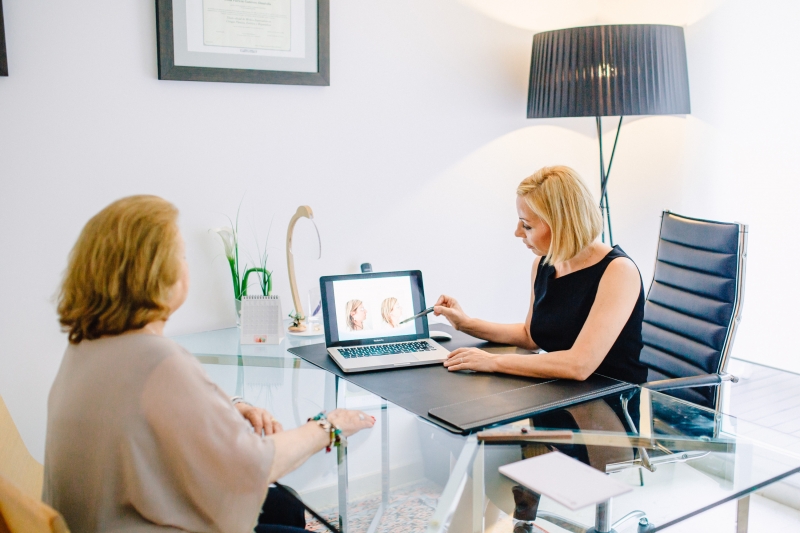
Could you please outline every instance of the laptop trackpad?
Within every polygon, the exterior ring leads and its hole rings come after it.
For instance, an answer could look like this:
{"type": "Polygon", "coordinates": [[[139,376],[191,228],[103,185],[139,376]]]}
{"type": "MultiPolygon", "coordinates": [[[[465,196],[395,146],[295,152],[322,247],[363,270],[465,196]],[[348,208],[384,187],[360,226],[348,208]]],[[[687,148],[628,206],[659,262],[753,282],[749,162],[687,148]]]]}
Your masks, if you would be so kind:
{"type": "Polygon", "coordinates": [[[414,354],[416,360],[421,361],[442,361],[446,359],[446,352],[438,351],[429,351],[419,352],[414,354]]]}
{"type": "Polygon", "coordinates": [[[413,355],[408,353],[404,353],[402,354],[395,354],[391,356],[391,363],[396,365],[397,364],[405,364],[417,362],[417,358],[413,355]]]}

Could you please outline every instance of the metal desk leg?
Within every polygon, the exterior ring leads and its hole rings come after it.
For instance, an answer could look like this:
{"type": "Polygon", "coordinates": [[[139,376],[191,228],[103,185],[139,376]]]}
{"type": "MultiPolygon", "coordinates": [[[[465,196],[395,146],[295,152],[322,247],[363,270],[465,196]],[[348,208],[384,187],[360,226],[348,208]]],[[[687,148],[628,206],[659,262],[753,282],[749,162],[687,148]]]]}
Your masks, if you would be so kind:
{"type": "Polygon", "coordinates": [[[472,533],[484,533],[485,494],[484,463],[485,448],[483,442],[479,446],[473,462],[472,473],[473,491],[472,498],[473,507],[472,533]]]}
{"type": "MultiPolygon", "coordinates": [[[[588,529],[586,533],[607,533],[614,532],[611,523],[611,500],[596,504],[596,514],[594,527],[588,529]]],[[[572,531],[579,530],[580,528],[572,529],[572,531]]]]}
{"type": "MultiPolygon", "coordinates": [[[[342,533],[347,533],[348,529],[348,505],[349,501],[348,492],[347,446],[340,446],[336,448],[337,454],[338,476],[339,522],[339,528],[342,533]]],[[[339,407],[339,399],[340,387],[343,383],[338,376],[336,376],[334,390],[336,407],[339,407]]],[[[342,407],[344,407],[344,401],[342,401],[342,407]]]]}
{"type": "Polygon", "coordinates": [[[367,533],[374,533],[377,529],[384,513],[388,508],[389,504],[390,482],[390,450],[388,408],[388,404],[385,399],[381,401],[381,454],[382,458],[381,479],[381,502],[369,527],[367,533]]]}
{"type": "Polygon", "coordinates": [[[605,501],[607,502],[598,503],[596,507],[595,530],[599,533],[608,533],[611,529],[611,500],[605,501]]]}
{"type": "Polygon", "coordinates": [[[750,496],[748,495],[737,500],[737,533],[747,533],[748,529],[749,512],[750,496]]]}
{"type": "Polygon", "coordinates": [[[388,405],[387,401],[383,400],[381,406],[381,422],[382,426],[381,430],[382,448],[382,503],[384,511],[388,506],[389,502],[390,484],[390,445],[388,405]]]}

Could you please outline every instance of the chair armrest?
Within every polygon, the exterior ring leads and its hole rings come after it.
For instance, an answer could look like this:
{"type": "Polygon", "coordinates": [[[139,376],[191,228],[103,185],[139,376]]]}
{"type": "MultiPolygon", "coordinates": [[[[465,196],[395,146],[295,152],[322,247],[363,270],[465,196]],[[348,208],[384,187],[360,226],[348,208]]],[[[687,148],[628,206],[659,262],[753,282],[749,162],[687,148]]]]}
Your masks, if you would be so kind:
{"type": "Polygon", "coordinates": [[[645,383],[640,386],[651,390],[658,391],[662,391],[678,389],[719,385],[723,382],[730,381],[734,383],[738,382],[738,378],[729,374],[705,374],[702,375],[662,380],[645,383]]]}

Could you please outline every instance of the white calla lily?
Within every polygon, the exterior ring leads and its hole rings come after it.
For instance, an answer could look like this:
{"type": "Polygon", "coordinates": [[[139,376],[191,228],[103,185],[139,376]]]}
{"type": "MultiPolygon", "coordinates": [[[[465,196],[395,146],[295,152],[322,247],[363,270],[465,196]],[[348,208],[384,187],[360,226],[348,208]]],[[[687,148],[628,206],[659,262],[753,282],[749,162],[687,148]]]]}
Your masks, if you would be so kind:
{"type": "Polygon", "coordinates": [[[236,241],[235,235],[233,229],[229,227],[221,227],[214,230],[220,237],[223,243],[225,251],[225,254],[229,261],[235,259],[236,241]]]}
{"type": "Polygon", "coordinates": [[[239,262],[239,240],[238,227],[239,211],[234,222],[229,219],[231,225],[210,230],[217,234],[222,242],[226,258],[230,268],[235,300],[240,301],[247,293],[247,283],[250,274],[254,272],[259,277],[262,291],[265,296],[269,296],[272,289],[272,272],[266,269],[267,256],[266,251],[266,244],[263,256],[260,251],[261,267],[248,268],[247,264],[241,266],[239,262]]]}

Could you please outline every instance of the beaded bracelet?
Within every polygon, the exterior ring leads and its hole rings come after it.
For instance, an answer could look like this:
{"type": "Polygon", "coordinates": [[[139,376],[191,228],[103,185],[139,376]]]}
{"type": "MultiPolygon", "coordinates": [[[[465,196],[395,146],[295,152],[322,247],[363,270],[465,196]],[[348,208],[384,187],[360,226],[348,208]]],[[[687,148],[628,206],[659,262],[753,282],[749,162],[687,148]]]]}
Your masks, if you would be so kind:
{"type": "Polygon", "coordinates": [[[332,446],[340,447],[341,446],[346,446],[346,439],[342,434],[341,430],[334,425],[327,418],[324,411],[313,417],[308,419],[308,422],[314,421],[317,422],[324,431],[329,434],[329,443],[325,448],[327,454],[332,450],[332,446]]]}

